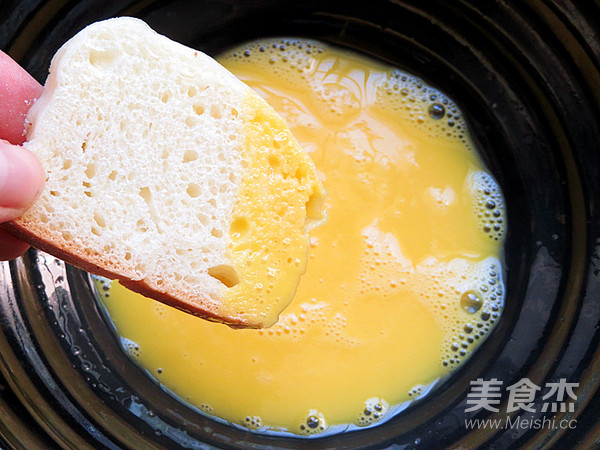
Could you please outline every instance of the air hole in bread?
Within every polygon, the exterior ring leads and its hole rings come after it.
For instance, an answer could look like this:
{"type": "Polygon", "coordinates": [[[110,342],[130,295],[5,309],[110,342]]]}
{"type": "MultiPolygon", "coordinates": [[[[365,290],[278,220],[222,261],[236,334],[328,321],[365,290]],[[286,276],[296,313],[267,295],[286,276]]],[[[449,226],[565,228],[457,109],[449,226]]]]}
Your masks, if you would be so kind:
{"type": "Polygon", "coordinates": [[[151,217],[152,222],[156,225],[156,231],[160,234],[164,233],[160,225],[161,220],[159,216],[156,211],[152,201],[152,195],[149,187],[144,187],[139,189],[139,195],[143,198],[146,203],[148,207],[148,211],[151,217]]]}
{"type": "Polygon", "coordinates": [[[193,107],[194,111],[197,115],[201,115],[204,113],[205,109],[203,106],[204,105],[196,104],[193,107]]]}
{"type": "Polygon", "coordinates": [[[190,86],[187,93],[189,97],[194,97],[196,95],[197,91],[197,90],[194,86],[190,86]]]}
{"type": "Polygon", "coordinates": [[[83,143],[82,141],[81,148],[84,153],[85,153],[87,147],[87,143],[85,140],[83,143]]]}
{"type": "Polygon", "coordinates": [[[232,108],[231,111],[231,115],[234,117],[238,117],[239,112],[238,111],[236,108],[232,108]]]}
{"type": "Polygon", "coordinates": [[[249,220],[245,217],[239,217],[234,220],[231,224],[229,233],[232,240],[238,240],[247,235],[250,230],[250,224],[249,220]]]}
{"type": "Polygon", "coordinates": [[[143,187],[139,189],[139,194],[144,200],[147,204],[150,204],[151,200],[151,192],[149,187],[143,187]]]}
{"type": "Polygon", "coordinates": [[[171,92],[167,90],[168,91],[163,92],[160,98],[163,103],[167,103],[171,97],[171,92]]]}
{"type": "Polygon", "coordinates": [[[322,220],[322,209],[324,200],[324,196],[320,194],[314,193],[309,196],[308,202],[307,200],[306,204],[306,208],[307,220],[322,220]]]}
{"type": "Polygon", "coordinates": [[[91,232],[95,235],[97,236],[101,236],[102,234],[102,232],[96,226],[92,226],[91,228],[91,232]]]}
{"type": "Polygon", "coordinates": [[[208,268],[208,274],[219,281],[227,287],[233,287],[239,283],[239,276],[235,269],[230,265],[224,264],[208,268]]]}
{"type": "Polygon", "coordinates": [[[90,50],[89,56],[89,60],[90,64],[96,67],[102,68],[110,65],[119,57],[121,53],[116,49],[107,49],[105,50],[90,50]]]}
{"type": "Polygon", "coordinates": [[[187,117],[185,120],[186,125],[189,127],[193,127],[195,126],[197,122],[195,118],[191,117],[187,117]]]}
{"type": "Polygon", "coordinates": [[[130,252],[126,252],[124,256],[125,260],[129,261],[130,259],[131,261],[132,256],[130,252]]]}
{"type": "Polygon", "coordinates": [[[279,149],[281,146],[279,142],[277,141],[279,140],[274,139],[272,142],[273,146],[275,149],[279,149]]]}
{"type": "Polygon", "coordinates": [[[49,221],[49,220],[48,216],[44,214],[40,214],[40,219],[42,223],[48,223],[49,221]]]}
{"type": "Polygon", "coordinates": [[[223,232],[222,231],[218,229],[213,227],[211,231],[211,233],[214,237],[219,238],[221,238],[223,236],[223,232]]]}
{"type": "Polygon", "coordinates": [[[94,214],[94,220],[97,224],[98,226],[102,227],[106,227],[106,222],[104,218],[100,213],[96,212],[94,214]]]}
{"type": "Polygon", "coordinates": [[[183,158],[183,162],[189,162],[197,160],[199,156],[198,152],[195,150],[186,150],[184,153],[183,158]]]}
{"type": "Polygon", "coordinates": [[[91,162],[87,165],[85,172],[85,173],[88,178],[92,178],[95,176],[97,167],[95,163],[91,162]]]}
{"type": "Polygon", "coordinates": [[[137,221],[136,226],[136,231],[141,232],[146,232],[148,231],[148,227],[144,221],[145,220],[141,219],[137,221]]]}
{"type": "Polygon", "coordinates": [[[85,181],[84,182],[83,180],[82,185],[87,188],[91,188],[91,184],[89,182],[85,181]]]}
{"type": "Polygon", "coordinates": [[[92,196],[92,195],[91,191],[84,191],[84,193],[86,196],[91,198],[92,196]]]}
{"type": "Polygon", "coordinates": [[[62,167],[63,170],[69,169],[72,165],[72,161],[69,159],[65,159],[67,160],[64,160],[62,167]]]}
{"type": "Polygon", "coordinates": [[[201,213],[197,213],[197,217],[201,224],[206,226],[207,225],[209,224],[210,218],[207,216],[201,213]]]}
{"type": "Polygon", "coordinates": [[[216,104],[212,104],[214,105],[211,105],[210,113],[213,118],[217,119],[221,119],[222,117],[222,110],[221,105],[216,104]]]}
{"type": "Polygon", "coordinates": [[[201,195],[201,190],[200,186],[195,183],[189,183],[187,188],[186,191],[188,195],[192,198],[196,198],[201,195]]]}
{"type": "Polygon", "coordinates": [[[112,170],[108,177],[109,179],[114,181],[116,179],[117,173],[114,169],[113,172],[112,170]]]}
{"type": "Polygon", "coordinates": [[[60,196],[60,192],[53,190],[51,190],[50,193],[50,195],[57,197],[60,196]]]}
{"type": "Polygon", "coordinates": [[[183,277],[184,282],[194,284],[198,284],[200,281],[198,277],[192,276],[187,276],[183,277]]]}
{"type": "Polygon", "coordinates": [[[300,167],[296,170],[295,174],[295,178],[301,183],[302,183],[302,179],[306,177],[307,175],[307,171],[305,167],[300,167]]]}
{"type": "Polygon", "coordinates": [[[276,169],[280,167],[281,165],[281,161],[279,157],[275,155],[272,154],[268,156],[268,162],[270,166],[274,169],[276,169]]]}
{"type": "Polygon", "coordinates": [[[61,233],[64,240],[67,241],[71,241],[73,239],[73,235],[70,232],[66,231],[62,231],[61,233]]]}

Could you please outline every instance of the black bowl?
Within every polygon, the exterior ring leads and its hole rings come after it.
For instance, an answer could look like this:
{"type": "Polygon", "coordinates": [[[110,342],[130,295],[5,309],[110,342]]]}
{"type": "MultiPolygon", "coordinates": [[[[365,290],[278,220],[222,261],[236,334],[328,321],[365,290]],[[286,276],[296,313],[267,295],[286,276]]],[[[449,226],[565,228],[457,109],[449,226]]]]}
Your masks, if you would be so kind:
{"type": "Polygon", "coordinates": [[[523,2],[448,0],[294,1],[272,0],[122,1],[48,1],[0,2],[0,45],[42,83],[52,55],[66,40],[89,23],[114,16],[137,16],[164,35],[213,55],[249,39],[268,36],[299,36],[313,38],[355,49],[413,72],[441,89],[462,106],[483,157],[502,187],[507,203],[508,231],[505,249],[507,297],[505,311],[499,325],[468,363],[442,384],[437,391],[381,426],[317,439],[274,437],[249,432],[210,419],[174,399],[126,358],[97,305],[88,275],[34,249],[22,258],[0,265],[0,330],[0,435],[6,447],[58,446],[75,448],[246,447],[322,448],[379,447],[465,448],[590,447],[599,439],[600,383],[600,215],[596,207],[600,196],[600,10],[597,2],[560,0],[523,2]],[[502,381],[502,402],[497,413],[483,409],[468,413],[472,379],[502,381]],[[541,388],[529,408],[510,412],[507,387],[525,378],[541,388]],[[547,409],[551,385],[560,382],[574,383],[576,400],[564,398],[565,411],[547,409]],[[489,422],[469,429],[466,419],[500,420],[500,428],[489,422]]]}

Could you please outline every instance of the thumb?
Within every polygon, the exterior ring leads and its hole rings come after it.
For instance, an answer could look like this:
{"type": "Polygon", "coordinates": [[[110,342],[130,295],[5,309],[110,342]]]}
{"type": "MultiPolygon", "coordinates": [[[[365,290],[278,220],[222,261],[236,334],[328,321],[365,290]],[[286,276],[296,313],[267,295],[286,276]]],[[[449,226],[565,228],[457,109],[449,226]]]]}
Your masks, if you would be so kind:
{"type": "Polygon", "coordinates": [[[44,187],[46,175],[38,159],[33,153],[22,147],[13,145],[5,141],[0,141],[0,223],[15,219],[31,207],[42,191],[44,187]]]}

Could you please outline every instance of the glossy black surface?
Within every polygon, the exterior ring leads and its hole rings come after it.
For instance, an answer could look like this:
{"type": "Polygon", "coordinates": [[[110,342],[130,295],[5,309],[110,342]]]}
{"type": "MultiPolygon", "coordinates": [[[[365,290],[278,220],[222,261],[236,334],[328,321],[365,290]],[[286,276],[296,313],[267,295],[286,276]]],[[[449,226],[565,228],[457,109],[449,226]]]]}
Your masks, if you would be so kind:
{"type": "MultiPolygon", "coordinates": [[[[6,443],[28,447],[37,441],[72,447],[194,447],[206,444],[229,447],[266,446],[324,448],[398,445],[428,449],[445,447],[534,448],[589,448],[599,439],[600,317],[600,169],[600,7],[597,2],[541,1],[328,1],[145,1],[136,2],[68,1],[0,2],[0,46],[43,82],[52,55],[63,42],[90,22],[118,15],[141,17],[160,33],[212,54],[251,38],[278,35],[310,37],[356,49],[416,73],[436,85],[462,106],[484,157],[502,187],[506,199],[509,229],[506,246],[506,308],[499,326],[472,359],[435,393],[380,427],[319,439],[280,439],[250,433],[207,419],[168,396],[125,357],[98,310],[86,274],[58,263],[54,258],[32,251],[24,258],[0,266],[1,319],[0,366],[3,377],[0,399],[0,434],[6,443]],[[575,429],[466,430],[465,418],[505,418],[505,403],[498,413],[465,413],[470,380],[498,378],[507,386],[525,377],[540,386],[563,379],[580,384],[573,413],[545,413],[548,419],[577,420],[575,429]]],[[[525,418],[542,418],[544,414],[517,412],[525,418]]],[[[534,401],[539,407],[543,391],[534,401]]]]}

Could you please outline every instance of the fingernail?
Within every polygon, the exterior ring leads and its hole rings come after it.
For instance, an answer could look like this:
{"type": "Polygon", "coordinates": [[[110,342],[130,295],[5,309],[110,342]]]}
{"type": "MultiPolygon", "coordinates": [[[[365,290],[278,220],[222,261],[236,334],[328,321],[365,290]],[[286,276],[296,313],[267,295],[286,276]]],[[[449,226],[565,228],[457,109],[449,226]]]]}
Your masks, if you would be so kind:
{"type": "MultiPolygon", "coordinates": [[[[6,215],[8,210],[15,211],[12,215],[21,213],[27,210],[35,201],[43,189],[45,178],[45,174],[37,158],[29,151],[21,147],[8,144],[4,142],[0,142],[0,208],[4,209],[4,214],[0,214],[0,216],[6,215]]],[[[14,217],[0,217],[0,220],[10,220],[16,218],[14,217]]]]}

